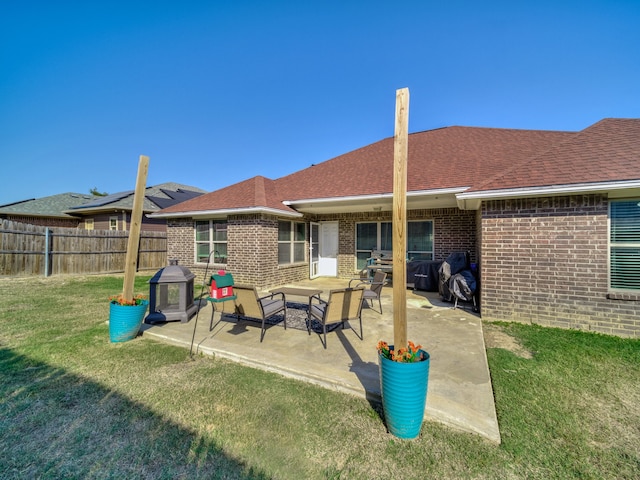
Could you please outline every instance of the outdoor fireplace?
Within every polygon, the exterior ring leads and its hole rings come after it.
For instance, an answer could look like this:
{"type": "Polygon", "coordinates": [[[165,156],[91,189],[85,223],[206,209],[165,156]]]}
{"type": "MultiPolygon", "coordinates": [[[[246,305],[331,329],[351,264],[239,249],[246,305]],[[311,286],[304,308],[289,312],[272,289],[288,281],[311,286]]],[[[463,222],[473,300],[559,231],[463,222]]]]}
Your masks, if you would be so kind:
{"type": "Polygon", "coordinates": [[[152,324],[178,320],[185,324],[195,314],[198,308],[194,301],[194,280],[195,276],[188,268],[178,265],[178,260],[170,260],[170,265],[158,271],[149,281],[150,286],[149,305],[149,313],[145,319],[145,323],[152,324]]]}

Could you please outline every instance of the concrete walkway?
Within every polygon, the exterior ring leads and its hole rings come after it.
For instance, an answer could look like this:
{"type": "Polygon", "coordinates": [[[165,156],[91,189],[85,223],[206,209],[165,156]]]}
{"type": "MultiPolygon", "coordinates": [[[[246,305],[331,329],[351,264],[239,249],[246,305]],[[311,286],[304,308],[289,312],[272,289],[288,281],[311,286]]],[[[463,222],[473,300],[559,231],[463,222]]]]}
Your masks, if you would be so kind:
{"type": "MultiPolygon", "coordinates": [[[[381,402],[376,344],[380,339],[393,343],[393,317],[392,286],[384,287],[382,297],[383,315],[368,307],[363,308],[364,341],[351,329],[338,329],[327,334],[327,347],[325,351],[319,334],[278,326],[268,327],[263,342],[260,344],[260,323],[245,321],[235,322],[221,321],[218,311],[214,317],[214,328],[210,332],[211,305],[206,305],[198,314],[193,351],[225,358],[258,368],[339,391],[364,397],[373,402],[381,402]]],[[[469,308],[453,310],[452,304],[441,302],[437,293],[407,290],[407,325],[408,339],[420,344],[431,356],[425,419],[439,422],[463,431],[478,434],[493,442],[500,442],[500,437],[480,317],[469,308]]],[[[152,326],[144,324],[142,328],[144,336],[190,348],[196,322],[196,316],[189,323],[171,322],[152,326]]],[[[347,280],[322,278],[299,283],[295,286],[322,289],[322,298],[327,300],[329,289],[347,287],[347,280]]],[[[305,301],[305,299],[291,297],[287,301],[305,301]]]]}

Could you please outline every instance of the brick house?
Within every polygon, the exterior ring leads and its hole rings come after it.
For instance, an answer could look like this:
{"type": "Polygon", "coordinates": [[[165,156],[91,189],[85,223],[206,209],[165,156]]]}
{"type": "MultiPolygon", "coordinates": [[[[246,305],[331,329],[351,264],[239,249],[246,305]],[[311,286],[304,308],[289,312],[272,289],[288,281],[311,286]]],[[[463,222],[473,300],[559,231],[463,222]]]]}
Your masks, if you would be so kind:
{"type": "MultiPolygon", "coordinates": [[[[471,261],[479,264],[482,317],[491,320],[521,321],[551,326],[583,329],[631,337],[640,337],[640,119],[605,119],[579,132],[537,131],[456,126],[409,134],[407,214],[408,256],[414,259],[443,260],[453,251],[471,251],[471,261]]],[[[393,173],[393,138],[386,139],[275,180],[258,176],[161,210],[151,216],[167,220],[168,256],[201,273],[210,261],[209,269],[227,268],[239,283],[250,283],[262,288],[322,276],[350,278],[360,270],[372,249],[391,249],[391,216],[393,173]]]]}
{"type": "MultiPolygon", "coordinates": [[[[0,206],[0,218],[29,224],[53,227],[78,228],[90,230],[129,230],[135,191],[131,190],[102,196],[89,194],[71,193],[63,193],[45,197],[23,200],[0,206]]],[[[143,208],[145,214],[156,212],[167,207],[190,199],[205,193],[203,189],[171,182],[146,187],[143,208]]],[[[166,221],[159,219],[151,219],[143,215],[141,227],[143,231],[166,231],[166,221]]]]}

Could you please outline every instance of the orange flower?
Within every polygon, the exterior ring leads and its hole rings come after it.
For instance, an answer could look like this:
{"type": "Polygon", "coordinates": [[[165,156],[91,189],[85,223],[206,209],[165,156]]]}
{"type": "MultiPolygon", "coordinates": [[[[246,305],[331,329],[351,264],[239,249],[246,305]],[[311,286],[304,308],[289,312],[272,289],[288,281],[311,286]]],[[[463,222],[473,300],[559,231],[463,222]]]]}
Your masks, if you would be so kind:
{"type": "Polygon", "coordinates": [[[142,304],[146,297],[142,294],[138,294],[131,299],[131,300],[123,298],[122,294],[117,295],[109,296],[109,301],[114,304],[118,304],[122,306],[133,306],[142,304]]]}
{"type": "Polygon", "coordinates": [[[395,350],[390,347],[387,342],[379,341],[377,345],[377,349],[379,354],[388,359],[393,361],[407,363],[411,363],[420,361],[424,359],[424,356],[422,350],[422,346],[409,341],[407,348],[403,347],[395,350]]]}

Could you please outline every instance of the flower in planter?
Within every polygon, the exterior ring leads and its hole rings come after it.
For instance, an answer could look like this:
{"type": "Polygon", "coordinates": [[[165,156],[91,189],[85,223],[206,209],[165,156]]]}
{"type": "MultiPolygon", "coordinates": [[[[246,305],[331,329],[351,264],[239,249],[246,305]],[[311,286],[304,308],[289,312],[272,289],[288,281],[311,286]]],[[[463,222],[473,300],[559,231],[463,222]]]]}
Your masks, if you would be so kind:
{"type": "Polygon", "coordinates": [[[113,304],[117,304],[123,306],[132,306],[141,305],[146,299],[145,295],[141,294],[137,294],[132,300],[128,300],[124,299],[122,294],[117,295],[109,296],[109,301],[113,304]]]}
{"type": "Polygon", "coordinates": [[[391,349],[387,342],[379,341],[377,345],[378,353],[388,360],[404,363],[412,363],[424,360],[424,353],[421,345],[415,345],[412,341],[408,341],[408,345],[407,348],[402,348],[395,350],[391,349]]]}

